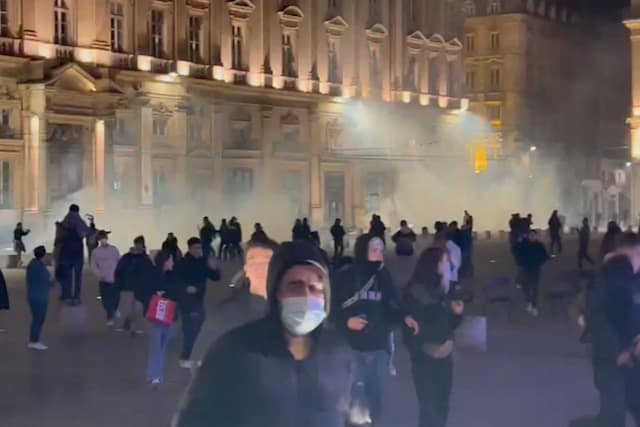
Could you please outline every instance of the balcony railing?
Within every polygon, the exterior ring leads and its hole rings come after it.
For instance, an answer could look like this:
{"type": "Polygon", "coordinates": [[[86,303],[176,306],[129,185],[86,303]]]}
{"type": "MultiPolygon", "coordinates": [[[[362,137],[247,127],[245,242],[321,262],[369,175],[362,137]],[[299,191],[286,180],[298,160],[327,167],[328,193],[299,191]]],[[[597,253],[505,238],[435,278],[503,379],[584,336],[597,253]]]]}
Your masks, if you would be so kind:
{"type": "Polygon", "coordinates": [[[0,37],[0,54],[5,55],[14,55],[19,54],[21,50],[20,47],[21,40],[4,37],[0,37]]]}
{"type": "Polygon", "coordinates": [[[73,60],[74,58],[74,49],[72,46],[60,45],[56,45],[55,50],[56,58],[63,60],[73,60]]]}
{"type": "Polygon", "coordinates": [[[189,71],[190,76],[197,78],[203,78],[201,79],[209,78],[211,75],[210,67],[206,65],[198,64],[190,64],[189,71]]]}
{"type": "Polygon", "coordinates": [[[116,68],[125,69],[136,69],[136,60],[135,55],[123,53],[118,53],[114,52],[111,54],[112,62],[112,66],[116,68]]]}
{"type": "Polygon", "coordinates": [[[163,74],[169,73],[173,71],[172,65],[173,61],[164,59],[155,58],[151,58],[151,66],[150,71],[154,73],[158,73],[163,74]]]}

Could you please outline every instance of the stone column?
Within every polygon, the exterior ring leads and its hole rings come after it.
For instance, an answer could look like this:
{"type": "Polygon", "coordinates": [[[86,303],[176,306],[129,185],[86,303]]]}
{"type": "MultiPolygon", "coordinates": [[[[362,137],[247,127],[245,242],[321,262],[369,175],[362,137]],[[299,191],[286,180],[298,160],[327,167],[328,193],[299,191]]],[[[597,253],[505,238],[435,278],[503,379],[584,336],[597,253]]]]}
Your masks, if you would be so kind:
{"type": "Polygon", "coordinates": [[[213,163],[213,173],[214,181],[212,186],[214,193],[220,197],[222,201],[224,194],[224,176],[222,153],[223,155],[224,131],[224,110],[222,105],[214,103],[211,114],[211,136],[213,163]]]}
{"type": "Polygon", "coordinates": [[[351,168],[352,174],[352,192],[353,226],[358,227],[362,227],[365,213],[363,187],[363,170],[357,163],[353,163],[351,168]]]}
{"type": "Polygon", "coordinates": [[[99,119],[95,121],[94,128],[94,171],[95,177],[94,181],[96,198],[95,203],[95,214],[103,214],[105,210],[105,121],[99,119]]]}
{"type": "Polygon", "coordinates": [[[323,188],[320,154],[322,141],[321,136],[321,121],[317,112],[311,112],[309,115],[309,126],[311,146],[310,149],[310,191],[311,213],[311,224],[324,224],[324,219],[322,190],[323,188]]]}
{"type": "Polygon", "coordinates": [[[176,146],[177,157],[176,160],[176,190],[175,195],[178,202],[183,198],[190,199],[190,193],[188,188],[187,171],[187,139],[188,135],[187,128],[187,116],[186,111],[179,109],[174,114],[174,135],[173,142],[176,146]]]}
{"type": "Polygon", "coordinates": [[[275,173],[273,163],[273,144],[276,137],[276,129],[273,115],[274,115],[272,107],[264,105],[261,110],[262,145],[263,161],[263,176],[264,180],[263,187],[265,195],[270,194],[271,190],[277,190],[275,173]]]}
{"type": "Polygon", "coordinates": [[[436,60],[438,61],[439,81],[438,88],[439,86],[439,96],[448,96],[448,60],[446,56],[439,55],[436,60]]]}
{"type": "Polygon", "coordinates": [[[139,143],[140,151],[140,155],[139,159],[140,163],[140,205],[143,207],[153,207],[153,178],[152,155],[152,111],[151,107],[142,107],[139,112],[140,116],[140,139],[139,143]]]}
{"type": "Polygon", "coordinates": [[[44,91],[44,85],[33,85],[27,88],[27,92],[24,96],[27,100],[29,109],[23,112],[24,150],[25,155],[24,170],[25,174],[24,178],[25,186],[24,203],[25,213],[36,214],[43,214],[47,208],[47,157],[45,112],[46,102],[44,91]]]}

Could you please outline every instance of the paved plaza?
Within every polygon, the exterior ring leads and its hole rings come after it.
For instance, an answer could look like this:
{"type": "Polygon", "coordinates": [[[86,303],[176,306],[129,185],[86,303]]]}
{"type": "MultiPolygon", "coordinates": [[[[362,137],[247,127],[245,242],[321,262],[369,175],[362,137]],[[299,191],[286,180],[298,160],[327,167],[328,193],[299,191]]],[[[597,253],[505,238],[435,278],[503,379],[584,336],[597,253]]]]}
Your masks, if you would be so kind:
{"type": "MultiPolygon", "coordinates": [[[[68,330],[54,292],[42,338],[50,348],[48,352],[36,353],[26,349],[29,318],[25,303],[23,270],[5,270],[11,296],[12,311],[1,314],[0,326],[8,329],[0,337],[0,427],[158,427],[167,426],[191,374],[177,366],[180,337],[174,341],[169,355],[165,383],[155,392],[144,382],[148,340],[146,335],[134,338],[109,330],[105,326],[95,281],[87,274],[84,291],[84,303],[88,309],[89,317],[83,330],[68,330]]],[[[563,310],[553,312],[543,305],[541,318],[534,319],[525,314],[519,298],[515,316],[509,321],[499,306],[490,311],[488,322],[489,350],[485,353],[457,352],[450,427],[564,427],[574,417],[596,412],[597,402],[585,349],[578,341],[579,331],[568,320],[563,310]]],[[[391,427],[416,427],[416,405],[407,356],[400,343],[396,363],[399,374],[390,380],[383,426],[391,427]]],[[[475,302],[467,309],[471,314],[480,312],[482,285],[491,278],[502,274],[513,276],[513,264],[505,241],[481,241],[476,244],[475,263],[476,267],[475,302]]],[[[564,255],[551,261],[543,276],[543,286],[549,286],[565,271],[575,268],[575,243],[568,242],[564,255]]],[[[224,264],[224,281],[210,284],[208,299],[208,313],[215,312],[217,305],[230,295],[227,283],[239,266],[224,264]]],[[[388,263],[399,283],[403,283],[412,265],[412,260],[390,258],[388,263]]],[[[209,344],[206,326],[195,351],[200,356],[209,344]]]]}

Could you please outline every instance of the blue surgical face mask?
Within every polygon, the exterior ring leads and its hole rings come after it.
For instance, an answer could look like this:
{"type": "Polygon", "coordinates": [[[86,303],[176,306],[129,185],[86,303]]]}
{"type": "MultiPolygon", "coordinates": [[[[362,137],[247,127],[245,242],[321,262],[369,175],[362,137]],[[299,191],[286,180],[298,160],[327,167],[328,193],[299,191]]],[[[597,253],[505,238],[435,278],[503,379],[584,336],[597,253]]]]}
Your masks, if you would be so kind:
{"type": "Polygon", "coordinates": [[[296,336],[306,335],[317,328],[322,323],[326,317],[326,312],[324,306],[324,298],[309,296],[304,297],[296,297],[286,298],[281,300],[281,319],[286,329],[292,334],[296,336]]]}

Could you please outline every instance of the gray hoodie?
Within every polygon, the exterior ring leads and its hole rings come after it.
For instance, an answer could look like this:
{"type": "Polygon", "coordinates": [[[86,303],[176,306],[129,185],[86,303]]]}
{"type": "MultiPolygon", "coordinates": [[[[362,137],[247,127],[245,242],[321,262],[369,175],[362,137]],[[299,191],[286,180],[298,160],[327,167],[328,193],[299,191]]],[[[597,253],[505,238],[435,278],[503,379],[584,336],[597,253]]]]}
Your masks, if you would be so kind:
{"type": "Polygon", "coordinates": [[[91,266],[92,270],[100,282],[115,283],[115,272],[120,256],[118,249],[112,245],[108,244],[104,246],[101,245],[94,249],[91,259],[91,266]]]}

